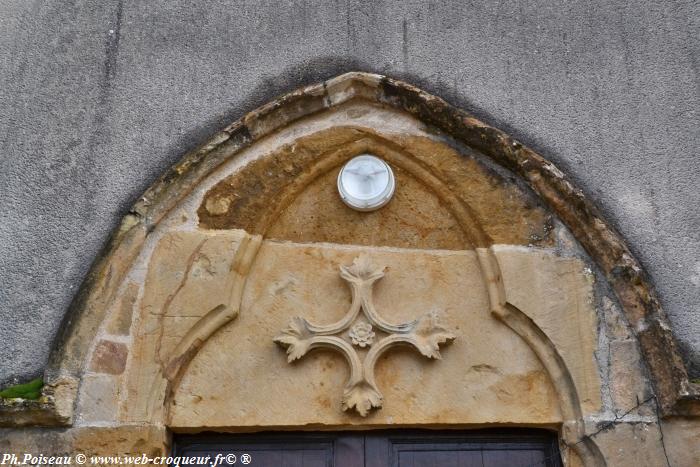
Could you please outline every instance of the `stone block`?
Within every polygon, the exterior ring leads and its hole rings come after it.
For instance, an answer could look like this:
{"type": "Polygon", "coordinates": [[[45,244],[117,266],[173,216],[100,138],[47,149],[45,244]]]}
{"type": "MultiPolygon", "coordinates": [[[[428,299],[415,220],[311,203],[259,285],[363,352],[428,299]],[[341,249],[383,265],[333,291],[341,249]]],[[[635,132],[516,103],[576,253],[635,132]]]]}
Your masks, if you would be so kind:
{"type": "Polygon", "coordinates": [[[213,429],[314,425],[340,427],[384,424],[391,425],[469,423],[526,423],[555,424],[561,421],[556,391],[538,358],[520,337],[491,314],[476,255],[473,251],[442,251],[395,249],[365,247],[361,249],[375,264],[387,266],[385,275],[373,290],[374,305],[388,322],[407,322],[432,310],[439,311],[441,324],[455,332],[457,338],[443,350],[441,360],[425,360],[409,349],[396,349],[380,357],[375,369],[377,383],[384,396],[382,408],[364,417],[340,409],[348,369],[344,358],[338,354],[319,350],[290,365],[286,353],[272,341],[295,315],[321,325],[332,323],[344,316],[351,303],[350,290],[339,274],[339,265],[351,265],[359,249],[336,245],[301,244],[266,241],[262,245],[248,279],[239,317],[210,338],[189,365],[170,408],[172,427],[196,426],[213,429]]]}
{"type": "Polygon", "coordinates": [[[128,354],[128,349],[125,344],[106,340],[101,340],[94,350],[90,366],[90,370],[98,373],[115,374],[120,374],[124,371],[128,354]]]}
{"type": "Polygon", "coordinates": [[[695,467],[700,466],[700,418],[682,418],[678,417],[664,420],[661,426],[664,434],[664,441],[671,465],[675,467],[695,467]]]}
{"type": "MultiPolygon", "coordinates": [[[[637,341],[629,338],[624,340],[614,340],[609,342],[610,352],[610,385],[615,411],[621,414],[629,411],[650,397],[649,387],[646,378],[646,372],[643,366],[637,341]]],[[[648,403],[640,406],[636,413],[649,414],[654,406],[653,400],[648,403]]]]}
{"type": "Polygon", "coordinates": [[[137,298],[139,288],[137,284],[133,283],[129,283],[122,294],[117,301],[110,315],[106,329],[107,333],[115,335],[124,336],[128,335],[131,328],[134,304],[137,298]]]}
{"type": "Polygon", "coordinates": [[[66,429],[46,428],[0,429],[0,453],[16,454],[20,457],[26,453],[48,456],[57,455],[74,455],[78,453],[83,453],[87,455],[108,455],[112,456],[127,455],[137,456],[143,454],[150,456],[160,456],[166,454],[169,450],[169,437],[166,429],[161,426],[144,426],[125,425],[117,427],[81,427],[66,429]]]}
{"type": "Polygon", "coordinates": [[[91,424],[97,422],[114,422],[117,418],[119,391],[119,386],[120,382],[118,377],[111,375],[100,374],[96,375],[88,374],[83,377],[81,384],[77,416],[80,424],[91,424]]]}
{"type": "Polygon", "coordinates": [[[635,423],[617,423],[612,427],[604,430],[594,436],[594,440],[600,449],[609,467],[660,467],[669,465],[665,455],[658,424],[654,422],[637,422],[635,423]]]}
{"type": "Polygon", "coordinates": [[[499,260],[508,302],[517,307],[537,324],[552,342],[565,362],[575,384],[584,413],[597,412],[601,406],[600,377],[595,355],[597,347],[597,329],[598,319],[593,299],[593,277],[584,263],[578,259],[569,257],[559,257],[551,252],[506,245],[496,245],[496,253],[499,260]]]}

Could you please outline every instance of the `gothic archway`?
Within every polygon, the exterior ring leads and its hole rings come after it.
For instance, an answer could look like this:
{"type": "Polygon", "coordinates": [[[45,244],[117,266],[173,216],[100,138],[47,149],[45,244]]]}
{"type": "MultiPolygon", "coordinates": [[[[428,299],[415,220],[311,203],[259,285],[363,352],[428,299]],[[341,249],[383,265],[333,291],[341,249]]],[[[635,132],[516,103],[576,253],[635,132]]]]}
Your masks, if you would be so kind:
{"type": "MultiPolygon", "coordinates": [[[[73,306],[47,372],[48,392],[53,401],[41,410],[56,423],[72,423],[74,402],[87,373],[104,371],[118,377],[124,391],[116,407],[119,422],[172,426],[170,411],[187,366],[216,332],[236,319],[243,305],[247,281],[264,241],[348,245],[383,255],[377,248],[453,251],[472,251],[491,315],[513,330],[539,360],[555,390],[560,414],[543,423],[559,424],[563,444],[571,446],[585,465],[602,465],[604,457],[590,438],[585,418],[603,407],[599,400],[600,384],[586,380],[595,372],[591,354],[580,361],[561,343],[569,335],[542,325],[547,317],[518,303],[517,274],[531,266],[521,253],[532,250],[542,262],[557,262],[536,250],[556,244],[551,232],[558,229],[582,246],[613,290],[650,371],[655,396],[664,414],[688,410],[697,396],[689,382],[665,318],[644,273],[622,241],[580,191],[554,165],[510,137],[442,101],[407,84],[378,75],[350,73],[285,96],[243,117],[186,157],[150,188],[127,216],[91,272],[73,306]],[[413,198],[399,199],[381,217],[358,218],[358,214],[331,206],[312,207],[311,199],[329,199],[328,182],[342,163],[362,152],[374,153],[392,164],[413,198]],[[194,315],[167,315],[186,279],[203,258],[220,258],[220,265],[201,266],[227,271],[216,286],[228,290],[194,315]],[[161,293],[161,316],[137,302],[149,299],[149,271],[158,264],[152,258],[165,241],[181,244],[170,265],[179,275],[172,290],[161,293]],[[105,339],[106,327],[119,318],[119,310],[130,307],[134,327],[118,339],[105,339]],[[406,226],[405,218],[412,211],[418,218],[428,212],[435,231],[426,233],[426,223],[406,226]],[[149,387],[147,398],[130,393],[134,380],[149,387]],[[302,228],[309,212],[325,216],[308,229],[302,228]],[[165,328],[163,317],[188,324],[174,331],[165,328]],[[354,227],[358,223],[382,233],[370,238],[354,227]],[[100,362],[100,354],[117,360],[118,372],[109,367],[115,362],[100,362]],[[335,222],[343,228],[326,228],[335,222]]],[[[343,254],[324,250],[320,253],[339,262],[343,254]]],[[[587,346],[597,338],[594,332],[580,340],[587,346]]]]}

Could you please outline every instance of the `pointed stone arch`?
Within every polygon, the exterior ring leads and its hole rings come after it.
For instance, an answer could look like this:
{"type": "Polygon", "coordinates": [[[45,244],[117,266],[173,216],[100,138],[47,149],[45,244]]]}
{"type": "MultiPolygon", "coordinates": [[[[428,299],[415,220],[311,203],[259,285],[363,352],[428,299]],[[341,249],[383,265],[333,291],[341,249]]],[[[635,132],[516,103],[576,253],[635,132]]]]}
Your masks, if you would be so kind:
{"type": "MultiPolygon", "coordinates": [[[[698,394],[688,378],[668,324],[649,281],[619,236],[611,229],[594,206],[554,165],[501,131],[484,124],[468,114],[408,84],[382,76],[363,73],[349,73],[317,85],[310,86],[277,99],[225,128],[199,149],[187,155],[145,193],[124,220],[93,267],[69,313],[46,372],[48,403],[37,409],[52,423],[70,424],[77,391],[105,317],[116,301],[124,300],[126,279],[141,256],[157,247],[156,235],[184,212],[188,223],[199,223],[205,229],[231,231],[225,239],[238,245],[228,264],[227,286],[232,291],[226,303],[219,303],[207,310],[173,347],[149,386],[150,394],[131,422],[166,424],[168,406],[188,364],[211,336],[237,316],[248,277],[263,239],[344,243],[336,238],[300,238],[288,236],[293,229],[279,226],[302,192],[349,157],[365,151],[376,152],[435,194],[451,219],[455,219],[466,243],[462,249],[474,249],[485,286],[491,313],[523,339],[541,361],[556,389],[564,423],[562,441],[573,448],[584,465],[603,465],[603,456],[587,435],[579,393],[567,363],[548,334],[511,301],[503,281],[498,249],[499,221],[507,222],[513,218],[490,221],[446,183],[439,169],[409,151],[413,141],[397,138],[406,125],[420,125],[421,132],[435,134],[447,148],[454,144],[475,151],[497,170],[504,170],[518,177],[550,212],[562,221],[603,273],[615,293],[648,366],[655,394],[663,413],[670,414],[694,409],[698,394]],[[256,173],[255,164],[276,150],[309,160],[290,170],[288,182],[280,183],[281,191],[265,192],[264,171],[283,175],[286,169],[267,160],[256,173]],[[258,198],[226,199],[224,188],[234,186],[233,175],[246,182],[260,175],[258,198]],[[344,106],[357,102],[369,104],[396,117],[396,121],[378,121],[372,126],[344,106]],[[311,138],[299,151],[301,136],[311,138]],[[302,136],[297,130],[301,125],[310,129],[302,136]],[[383,127],[393,138],[375,131],[383,127]],[[267,210],[256,209],[263,203],[267,210]],[[355,119],[362,124],[349,125],[355,119]]],[[[193,262],[206,244],[207,233],[191,252],[193,262]]],[[[445,234],[436,244],[448,245],[458,237],[445,234]]],[[[402,247],[399,240],[387,237],[382,246],[402,247]]]]}

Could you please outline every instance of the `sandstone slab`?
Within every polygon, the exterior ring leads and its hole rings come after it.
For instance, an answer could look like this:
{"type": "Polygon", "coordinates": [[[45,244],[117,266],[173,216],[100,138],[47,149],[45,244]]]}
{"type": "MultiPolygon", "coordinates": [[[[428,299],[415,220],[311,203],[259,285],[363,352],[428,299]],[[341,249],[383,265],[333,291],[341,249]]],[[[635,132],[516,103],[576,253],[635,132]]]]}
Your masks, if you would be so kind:
{"type": "MultiPolygon", "coordinates": [[[[173,427],[184,427],[192,424],[218,428],[317,425],[342,427],[362,424],[379,425],[478,423],[524,423],[556,424],[560,421],[556,392],[537,358],[520,337],[490,314],[485,288],[474,251],[431,251],[304,244],[268,241],[263,244],[248,279],[240,316],[214,336],[193,360],[174,397],[171,412],[173,427]],[[396,350],[381,358],[377,365],[377,381],[385,396],[385,406],[365,419],[340,411],[340,397],[348,370],[342,356],[320,351],[291,366],[271,339],[297,314],[320,324],[340,320],[350,304],[350,292],[338,273],[340,265],[350,264],[360,251],[387,267],[385,277],[375,286],[374,303],[391,322],[406,322],[429,310],[439,310],[446,325],[457,330],[457,339],[444,352],[444,358],[436,362],[418,360],[410,351],[396,350]]],[[[595,317],[590,301],[591,286],[578,260],[557,258],[548,254],[516,251],[499,253],[516,257],[512,262],[526,261],[522,256],[533,255],[532,261],[548,265],[542,283],[558,284],[558,288],[533,287],[529,280],[509,285],[513,288],[522,287],[521,295],[532,295],[531,303],[545,303],[546,317],[557,318],[555,326],[543,320],[543,326],[555,342],[577,351],[588,346],[590,363],[573,369],[594,402],[600,399],[592,344],[595,340],[595,317]],[[570,318],[587,306],[589,317],[582,322],[570,318]],[[579,280],[569,278],[577,270],[579,280]]],[[[541,310],[527,305],[524,309],[537,317],[541,310]]]]}

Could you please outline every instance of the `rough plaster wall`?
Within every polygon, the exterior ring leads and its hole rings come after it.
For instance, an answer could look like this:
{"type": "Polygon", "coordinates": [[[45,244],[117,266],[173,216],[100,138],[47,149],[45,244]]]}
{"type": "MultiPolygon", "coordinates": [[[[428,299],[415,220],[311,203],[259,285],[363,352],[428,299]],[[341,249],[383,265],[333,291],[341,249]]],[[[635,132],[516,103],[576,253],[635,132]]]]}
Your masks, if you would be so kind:
{"type": "Polygon", "coordinates": [[[64,313],[92,261],[120,217],[160,173],[222,126],[283,92],[350,70],[377,71],[415,83],[518,137],[567,171],[614,223],[651,274],[695,376],[700,374],[700,228],[698,70],[700,8],[697,1],[669,2],[615,0],[499,2],[431,1],[329,1],[245,2],[164,0],[136,1],[0,0],[0,378],[0,382],[40,373],[64,313]]]}

